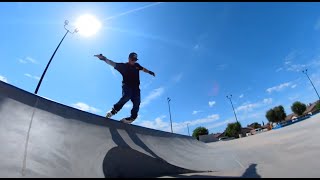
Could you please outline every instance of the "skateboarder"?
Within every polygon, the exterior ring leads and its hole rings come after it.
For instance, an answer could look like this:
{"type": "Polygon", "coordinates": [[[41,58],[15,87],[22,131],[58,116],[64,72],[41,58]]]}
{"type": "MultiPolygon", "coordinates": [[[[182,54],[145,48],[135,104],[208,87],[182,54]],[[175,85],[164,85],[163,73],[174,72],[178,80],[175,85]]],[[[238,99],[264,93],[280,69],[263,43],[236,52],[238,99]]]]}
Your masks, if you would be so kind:
{"type": "Polygon", "coordinates": [[[141,70],[151,75],[155,76],[155,73],[143,67],[138,63],[135,62],[139,59],[137,57],[137,53],[133,52],[129,54],[128,61],[127,63],[117,63],[107,58],[101,54],[97,55],[93,55],[96,57],[110,65],[120,72],[123,78],[122,85],[122,96],[120,100],[113,106],[112,110],[107,113],[106,118],[109,118],[114,115],[121,110],[125,103],[126,103],[130,100],[132,101],[133,105],[131,112],[131,116],[126,118],[124,118],[120,121],[125,123],[130,124],[137,118],[140,104],[141,100],[140,95],[140,90],[139,86],[140,84],[139,71],[141,70]]]}

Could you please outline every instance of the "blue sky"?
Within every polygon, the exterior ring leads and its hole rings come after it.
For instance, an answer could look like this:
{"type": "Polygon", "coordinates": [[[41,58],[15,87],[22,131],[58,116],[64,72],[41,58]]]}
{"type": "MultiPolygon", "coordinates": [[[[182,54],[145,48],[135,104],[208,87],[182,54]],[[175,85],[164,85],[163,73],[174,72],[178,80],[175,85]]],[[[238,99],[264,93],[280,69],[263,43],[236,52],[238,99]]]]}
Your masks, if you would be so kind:
{"type": "MultiPolygon", "coordinates": [[[[92,14],[102,22],[102,29],[91,37],[85,37],[78,34],[68,34],[54,58],[37,94],[57,102],[103,116],[121,96],[121,75],[105,63],[92,56],[101,52],[107,57],[117,62],[127,62],[128,54],[133,51],[138,53],[140,64],[156,73],[156,77],[140,72],[142,102],[138,118],[134,124],[166,131],[170,131],[170,124],[167,97],[171,97],[171,108],[174,133],[187,134],[187,123],[189,123],[190,133],[198,126],[208,127],[210,133],[222,132],[229,122],[235,121],[231,105],[226,95],[233,94],[232,98],[239,121],[245,126],[253,122],[266,123],[265,112],[274,106],[283,105],[288,115],[291,113],[290,106],[296,100],[306,103],[317,101],[317,96],[306,76],[300,72],[306,67],[316,87],[320,89],[320,20],[319,3],[155,3],[140,2],[134,3],[111,3],[107,2],[73,3],[51,3],[38,2],[32,3],[2,2],[0,14],[2,25],[0,32],[0,80],[33,93],[40,77],[53,52],[66,31],[63,27],[66,18],[71,23],[84,14],[92,14]]],[[[131,101],[113,119],[120,119],[130,114],[131,101]]],[[[73,30],[72,25],[68,25],[69,30],[73,30]]]]}

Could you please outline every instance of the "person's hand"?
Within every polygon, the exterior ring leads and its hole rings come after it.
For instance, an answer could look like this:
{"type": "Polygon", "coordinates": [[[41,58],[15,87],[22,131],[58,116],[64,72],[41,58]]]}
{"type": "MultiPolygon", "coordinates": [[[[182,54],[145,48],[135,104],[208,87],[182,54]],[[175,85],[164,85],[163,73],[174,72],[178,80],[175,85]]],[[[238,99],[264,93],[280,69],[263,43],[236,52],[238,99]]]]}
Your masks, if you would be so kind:
{"type": "Polygon", "coordinates": [[[106,60],[107,58],[101,54],[96,54],[98,55],[94,55],[94,56],[99,58],[101,60],[106,60]]]}
{"type": "Polygon", "coordinates": [[[151,71],[149,71],[149,74],[154,76],[155,78],[155,73],[151,71]]]}

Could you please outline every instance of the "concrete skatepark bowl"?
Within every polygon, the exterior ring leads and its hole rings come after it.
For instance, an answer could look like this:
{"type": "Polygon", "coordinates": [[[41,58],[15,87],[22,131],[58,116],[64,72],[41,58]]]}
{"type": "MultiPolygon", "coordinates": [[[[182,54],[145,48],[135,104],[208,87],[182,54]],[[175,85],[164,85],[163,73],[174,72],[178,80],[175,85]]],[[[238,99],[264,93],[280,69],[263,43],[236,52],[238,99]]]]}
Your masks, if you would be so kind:
{"type": "Polygon", "coordinates": [[[311,118],[284,128],[230,141],[224,141],[205,144],[196,140],[191,137],[132,125],[128,125],[67,106],[41,97],[0,81],[0,177],[55,177],[59,178],[66,177],[158,177],[268,177],[320,177],[319,165],[320,145],[318,138],[320,134],[320,116],[316,115],[311,118]]]}

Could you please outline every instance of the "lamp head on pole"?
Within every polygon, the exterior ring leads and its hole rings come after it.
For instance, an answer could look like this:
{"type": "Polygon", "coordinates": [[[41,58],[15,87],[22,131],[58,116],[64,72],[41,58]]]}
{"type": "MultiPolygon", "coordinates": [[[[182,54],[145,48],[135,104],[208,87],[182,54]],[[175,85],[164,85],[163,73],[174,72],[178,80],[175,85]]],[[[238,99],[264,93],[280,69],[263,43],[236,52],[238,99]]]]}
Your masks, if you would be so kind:
{"type": "Polygon", "coordinates": [[[307,74],[307,70],[309,69],[306,69],[302,71],[304,74],[307,74]]]}
{"type": "Polygon", "coordinates": [[[229,97],[228,94],[226,97],[229,99],[233,98],[232,97],[231,93],[229,97]]]}

